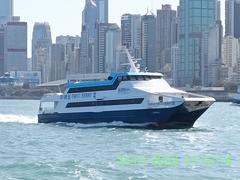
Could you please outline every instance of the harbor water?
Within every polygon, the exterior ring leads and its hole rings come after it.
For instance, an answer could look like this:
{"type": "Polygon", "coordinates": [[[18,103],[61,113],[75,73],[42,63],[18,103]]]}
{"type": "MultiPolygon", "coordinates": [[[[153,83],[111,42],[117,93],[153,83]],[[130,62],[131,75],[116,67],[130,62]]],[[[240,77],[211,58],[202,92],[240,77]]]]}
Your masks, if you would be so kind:
{"type": "MultiPolygon", "coordinates": [[[[58,180],[112,180],[117,179],[121,180],[125,179],[134,180],[140,179],[185,180],[202,180],[206,179],[227,180],[235,180],[240,179],[240,107],[229,103],[215,103],[197,122],[192,129],[186,130],[165,130],[159,131],[153,130],[117,128],[107,124],[84,125],[80,124],[37,124],[37,114],[39,101],[23,100],[0,100],[0,180],[47,180],[51,179],[58,180]]],[[[115,122],[114,125],[124,126],[119,122],[115,122]]]]}

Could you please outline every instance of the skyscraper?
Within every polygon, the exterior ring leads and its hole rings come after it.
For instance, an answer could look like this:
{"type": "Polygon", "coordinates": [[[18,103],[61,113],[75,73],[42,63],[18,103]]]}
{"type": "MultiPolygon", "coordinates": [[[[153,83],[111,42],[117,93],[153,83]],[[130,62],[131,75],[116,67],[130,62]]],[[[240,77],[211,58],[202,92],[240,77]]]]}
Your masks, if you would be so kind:
{"type": "Polygon", "coordinates": [[[157,27],[156,34],[156,46],[157,50],[156,51],[158,66],[159,69],[163,70],[165,65],[170,64],[171,62],[171,57],[167,56],[166,52],[167,53],[173,45],[177,43],[177,24],[176,11],[171,9],[171,5],[162,5],[162,9],[161,10],[157,10],[157,21],[156,25],[157,27]]]}
{"type": "Polygon", "coordinates": [[[96,36],[96,26],[98,14],[98,11],[96,3],[94,0],[86,0],[85,7],[82,13],[82,31],[86,31],[90,39],[94,39],[96,36]]]}
{"type": "Polygon", "coordinates": [[[77,66],[75,66],[79,64],[79,62],[75,62],[75,61],[79,61],[79,59],[75,58],[75,50],[79,49],[80,41],[80,37],[78,36],[75,37],[71,36],[60,36],[56,37],[56,44],[62,44],[64,47],[65,54],[65,58],[66,68],[67,74],[78,73],[79,73],[78,71],[79,67],[77,66]]]}
{"type": "Polygon", "coordinates": [[[238,68],[238,64],[240,59],[240,43],[239,39],[237,39],[231,36],[226,36],[223,41],[223,53],[222,55],[223,59],[223,63],[225,66],[227,70],[226,71],[225,77],[223,77],[225,81],[226,80],[230,81],[234,81],[236,82],[238,74],[240,74],[240,72],[237,72],[238,68]]]}
{"type": "Polygon", "coordinates": [[[215,16],[216,21],[221,21],[221,1],[219,0],[217,0],[216,5],[216,14],[215,12],[216,18],[215,16]]]}
{"type": "Polygon", "coordinates": [[[0,76],[4,74],[4,33],[5,33],[3,25],[2,28],[0,25],[0,76]]]}
{"type": "Polygon", "coordinates": [[[178,75],[177,71],[179,64],[179,57],[180,59],[179,53],[179,49],[178,44],[175,44],[175,45],[171,47],[171,65],[172,63],[171,68],[171,78],[172,82],[170,83],[174,86],[177,86],[178,75]]]}
{"type": "MultiPolygon", "coordinates": [[[[94,59],[90,59],[91,55],[89,49],[90,49],[89,46],[89,39],[87,31],[83,30],[81,33],[81,37],[80,50],[80,72],[78,72],[82,74],[91,73],[92,71],[91,65],[93,60],[94,59]]],[[[94,44],[95,43],[91,44],[94,45],[94,44]]]]}
{"type": "Polygon", "coordinates": [[[156,19],[154,14],[149,12],[148,13],[143,16],[142,15],[141,28],[141,53],[142,61],[140,62],[141,64],[141,68],[143,69],[147,68],[149,71],[154,72],[157,70],[156,55],[156,19]]]}
{"type": "Polygon", "coordinates": [[[82,25],[81,40],[82,38],[80,45],[80,65],[81,65],[80,69],[80,73],[84,73],[82,74],[94,72],[95,70],[93,65],[96,60],[96,58],[95,53],[96,55],[95,48],[96,39],[97,33],[96,35],[96,30],[98,15],[98,11],[97,7],[96,0],[86,0],[85,3],[85,7],[82,13],[82,25]]]}
{"type": "Polygon", "coordinates": [[[52,44],[50,48],[51,49],[50,52],[51,70],[50,71],[50,80],[53,81],[64,79],[66,78],[66,69],[64,45],[60,44],[52,44]]]}
{"type": "Polygon", "coordinates": [[[98,17],[98,23],[108,23],[108,0],[96,0],[97,7],[98,17]]]}
{"type": "Polygon", "coordinates": [[[45,82],[49,80],[49,70],[51,65],[49,59],[47,58],[49,54],[49,49],[52,43],[51,32],[50,27],[48,23],[35,23],[33,31],[32,40],[32,59],[33,71],[41,71],[42,75],[42,81],[45,82]],[[37,56],[45,57],[44,61],[39,61],[39,59],[43,59],[37,56]],[[41,54],[43,53],[48,53],[45,55],[41,54]],[[42,52],[39,54],[37,53],[42,52]],[[40,49],[40,51],[37,50],[40,49]]]}
{"type": "Polygon", "coordinates": [[[80,73],[91,73],[96,72],[94,73],[103,72],[104,70],[104,65],[102,53],[103,55],[106,51],[102,47],[106,48],[105,47],[105,39],[100,39],[99,37],[104,37],[105,38],[106,33],[105,28],[105,26],[108,26],[108,0],[86,0],[85,8],[84,9],[82,14],[83,20],[81,36],[80,53],[80,65],[83,67],[80,67],[80,73]],[[100,49],[104,50],[100,52],[99,49],[100,49]]]}
{"type": "Polygon", "coordinates": [[[27,23],[25,22],[9,22],[6,24],[5,31],[5,36],[4,41],[5,39],[4,46],[4,70],[5,72],[16,71],[26,71],[27,69],[27,23]]]}
{"type": "Polygon", "coordinates": [[[208,30],[204,33],[203,32],[202,49],[202,61],[203,59],[202,66],[202,85],[205,86],[214,86],[221,82],[220,76],[222,61],[222,48],[223,32],[223,28],[220,20],[217,20],[215,24],[211,25],[208,30]]]}
{"type": "Polygon", "coordinates": [[[208,30],[209,26],[215,23],[216,11],[216,0],[180,0],[180,13],[179,11],[180,19],[179,47],[180,49],[180,60],[178,70],[178,86],[195,85],[201,85],[202,81],[202,75],[201,77],[202,69],[201,49],[202,39],[202,33],[208,30]]]}
{"type": "Polygon", "coordinates": [[[129,51],[132,56],[136,58],[140,58],[141,56],[141,15],[127,14],[123,14],[121,18],[121,22],[122,38],[122,45],[126,47],[129,51]]]}
{"type": "Polygon", "coordinates": [[[121,31],[119,27],[116,24],[109,27],[106,33],[106,48],[105,69],[105,73],[107,73],[116,72],[118,68],[119,65],[117,61],[117,51],[120,49],[121,45],[121,31]]]}
{"type": "Polygon", "coordinates": [[[6,24],[9,20],[10,22],[12,15],[13,17],[13,0],[0,0],[0,24],[6,24]]]}
{"type": "Polygon", "coordinates": [[[95,69],[96,69],[98,73],[104,73],[105,71],[105,65],[106,49],[106,33],[110,25],[107,23],[99,23],[97,27],[97,39],[96,43],[97,53],[97,60],[95,69]]]}
{"type": "Polygon", "coordinates": [[[225,36],[229,36],[228,35],[232,36],[236,38],[240,38],[240,0],[226,0],[225,3],[225,25],[226,29],[225,32],[225,36]]]}

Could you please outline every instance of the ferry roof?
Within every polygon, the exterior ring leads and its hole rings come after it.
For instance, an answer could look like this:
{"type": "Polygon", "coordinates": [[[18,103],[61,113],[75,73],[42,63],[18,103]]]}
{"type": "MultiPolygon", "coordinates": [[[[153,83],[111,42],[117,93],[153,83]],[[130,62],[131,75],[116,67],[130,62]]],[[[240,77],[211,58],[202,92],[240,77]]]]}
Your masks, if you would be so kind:
{"type": "Polygon", "coordinates": [[[142,75],[147,76],[159,76],[163,77],[163,74],[159,73],[144,72],[115,72],[117,73],[113,73],[109,76],[115,77],[113,76],[119,76],[117,77],[122,76],[144,76],[142,75]]]}
{"type": "Polygon", "coordinates": [[[111,80],[97,81],[91,81],[81,82],[69,83],[67,84],[67,88],[72,88],[87,87],[104,86],[112,85],[118,77],[129,76],[156,76],[163,77],[163,74],[159,73],[140,72],[117,72],[115,73],[111,73],[109,77],[113,77],[112,78],[111,80]]]}

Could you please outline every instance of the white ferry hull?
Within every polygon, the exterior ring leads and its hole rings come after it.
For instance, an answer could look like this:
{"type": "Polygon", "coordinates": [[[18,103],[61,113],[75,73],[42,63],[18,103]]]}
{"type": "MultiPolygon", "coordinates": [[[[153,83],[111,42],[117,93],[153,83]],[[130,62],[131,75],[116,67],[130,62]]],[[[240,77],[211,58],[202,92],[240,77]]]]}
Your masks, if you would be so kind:
{"type": "Polygon", "coordinates": [[[153,109],[128,110],[116,111],[95,112],[73,113],[65,113],[43,114],[38,114],[39,123],[70,123],[91,124],[106,123],[121,122],[127,125],[123,127],[141,127],[155,129],[181,129],[192,128],[196,120],[211,106],[213,102],[209,101],[210,102],[201,101],[203,102],[195,101],[197,102],[192,101],[186,102],[178,106],[169,108],[153,109]]]}

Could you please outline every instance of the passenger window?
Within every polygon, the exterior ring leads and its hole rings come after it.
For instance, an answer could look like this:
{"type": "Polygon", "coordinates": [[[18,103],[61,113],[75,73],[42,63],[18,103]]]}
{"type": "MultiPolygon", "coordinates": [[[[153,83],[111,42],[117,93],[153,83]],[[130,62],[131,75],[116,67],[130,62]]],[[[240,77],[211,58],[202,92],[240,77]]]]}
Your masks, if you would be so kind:
{"type": "Polygon", "coordinates": [[[114,77],[110,76],[109,75],[108,80],[113,80],[113,78],[114,77]]]}
{"type": "Polygon", "coordinates": [[[126,76],[124,76],[123,79],[123,81],[128,81],[128,77],[126,76]]]}
{"type": "Polygon", "coordinates": [[[150,76],[145,76],[145,80],[147,81],[152,79],[151,78],[150,76]]]}
{"type": "Polygon", "coordinates": [[[118,77],[118,82],[121,82],[122,81],[122,77],[118,77]]]}
{"type": "Polygon", "coordinates": [[[137,76],[139,81],[143,81],[144,80],[143,76],[137,76]]]}
{"type": "Polygon", "coordinates": [[[163,97],[161,95],[159,98],[159,102],[163,102],[163,97]]]}

